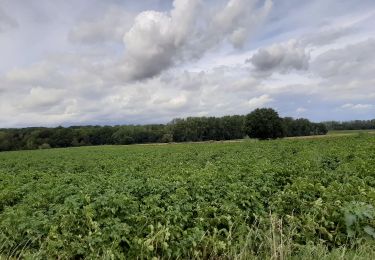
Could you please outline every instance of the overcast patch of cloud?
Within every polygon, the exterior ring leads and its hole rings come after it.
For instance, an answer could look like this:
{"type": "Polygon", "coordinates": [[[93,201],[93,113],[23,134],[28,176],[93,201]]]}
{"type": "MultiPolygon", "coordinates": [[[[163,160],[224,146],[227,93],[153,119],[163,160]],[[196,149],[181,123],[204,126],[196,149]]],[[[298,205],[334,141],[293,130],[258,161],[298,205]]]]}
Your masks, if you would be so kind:
{"type": "Polygon", "coordinates": [[[117,42],[121,43],[124,35],[131,27],[133,23],[135,15],[127,11],[114,6],[111,6],[105,13],[102,17],[98,17],[94,20],[83,21],[78,24],[70,31],[68,36],[71,41],[75,43],[94,44],[100,44],[110,42],[117,42]]]}
{"type": "Polygon", "coordinates": [[[18,88],[23,88],[24,86],[37,85],[43,85],[46,83],[50,83],[51,76],[54,76],[54,81],[55,79],[57,84],[59,81],[57,77],[58,72],[56,64],[48,62],[42,62],[35,64],[31,67],[25,68],[16,68],[11,70],[6,73],[4,78],[2,82],[10,86],[15,86],[18,88]]]}
{"type": "Polygon", "coordinates": [[[32,87],[29,92],[23,100],[19,102],[19,105],[18,105],[21,110],[31,110],[41,112],[46,109],[50,109],[58,104],[65,99],[63,99],[64,93],[67,91],[60,89],[47,89],[40,87],[32,87]]]}
{"type": "Polygon", "coordinates": [[[248,39],[252,32],[267,16],[271,10],[273,5],[272,1],[268,0],[264,1],[264,5],[261,9],[257,9],[256,5],[258,4],[258,1],[250,0],[230,0],[224,8],[220,11],[213,17],[212,28],[212,33],[218,35],[228,35],[229,42],[230,42],[237,48],[241,48],[248,39]]]}
{"type": "Polygon", "coordinates": [[[354,32],[355,32],[355,28],[352,26],[337,26],[339,27],[334,27],[326,28],[318,32],[310,34],[306,36],[302,39],[302,44],[305,45],[310,45],[314,46],[327,45],[332,43],[341,38],[349,35],[354,32]]]}
{"type": "Polygon", "coordinates": [[[275,44],[269,47],[261,48],[249,59],[245,62],[251,63],[254,67],[256,72],[270,74],[274,72],[287,73],[293,70],[307,70],[309,65],[310,56],[303,45],[302,47],[299,42],[295,40],[291,40],[287,42],[279,44],[275,44]]]}
{"type": "Polygon", "coordinates": [[[375,41],[374,37],[369,39],[355,44],[350,44],[343,48],[330,50],[323,53],[316,58],[312,64],[312,70],[321,77],[326,78],[341,78],[347,80],[349,77],[351,80],[356,79],[362,80],[369,77],[373,78],[372,72],[375,71],[375,41]]]}
{"type": "Polygon", "coordinates": [[[162,74],[152,78],[141,81],[124,82],[117,85],[112,85],[108,82],[103,82],[95,78],[95,72],[85,71],[77,72],[70,77],[62,78],[60,84],[65,85],[65,88],[54,88],[54,77],[59,78],[57,74],[51,74],[48,81],[44,82],[41,86],[26,82],[22,75],[20,81],[13,72],[12,89],[8,89],[6,95],[0,95],[0,103],[8,108],[7,112],[1,113],[0,120],[8,126],[17,125],[22,125],[25,120],[31,125],[48,125],[59,120],[63,124],[89,124],[94,123],[106,124],[129,123],[165,123],[176,117],[182,117],[204,115],[222,115],[242,113],[247,113],[251,107],[248,100],[261,97],[260,101],[266,101],[257,87],[257,82],[249,79],[245,82],[242,78],[238,77],[238,69],[226,68],[227,72],[223,74],[223,68],[206,72],[175,71],[162,74]],[[233,88],[233,86],[243,86],[240,88],[233,88]]]}
{"type": "Polygon", "coordinates": [[[346,45],[340,48],[331,48],[323,52],[311,61],[306,75],[301,74],[296,70],[288,74],[273,76],[263,81],[264,90],[274,95],[280,95],[283,93],[289,93],[311,95],[319,97],[321,102],[325,102],[335,104],[339,103],[343,104],[375,104],[375,80],[373,74],[375,67],[374,61],[375,57],[375,39],[370,39],[360,42],[346,45]],[[300,84],[295,84],[300,80],[300,84]]]}
{"type": "Polygon", "coordinates": [[[10,16],[0,7],[0,33],[4,32],[10,29],[18,27],[18,24],[16,20],[10,16]]]}
{"type": "MultiPolygon", "coordinates": [[[[275,73],[296,73],[299,71],[309,71],[309,64],[316,56],[328,50],[348,45],[348,43],[359,40],[367,35],[363,33],[363,28],[375,18],[374,12],[361,12],[348,15],[344,15],[331,20],[326,20],[317,27],[310,28],[304,32],[296,35],[288,42],[276,43],[267,47],[260,47],[255,54],[246,61],[254,66],[252,73],[262,77],[268,77],[275,73]]],[[[283,18],[282,20],[289,21],[290,19],[283,18]]],[[[338,3],[330,3],[334,6],[338,3]]],[[[275,17],[271,15],[271,19],[275,19],[275,17]]],[[[313,4],[316,9],[318,5],[313,4]]],[[[310,5],[303,5],[304,8],[310,5]]],[[[300,19],[298,15],[296,16],[300,19]]]]}
{"type": "MultiPolygon", "coordinates": [[[[270,106],[278,110],[282,116],[305,116],[315,120],[369,118],[375,114],[375,83],[374,72],[375,48],[373,39],[364,40],[374,30],[359,23],[353,31],[350,18],[345,24],[333,19],[326,19],[318,26],[303,23],[302,27],[297,21],[305,21],[300,12],[296,21],[279,11],[286,23],[281,26],[292,24],[291,28],[279,27],[280,18],[273,16],[271,29],[265,25],[265,34],[250,43],[251,36],[258,37],[257,28],[267,21],[268,13],[276,7],[278,2],[272,7],[271,1],[241,0],[199,1],[176,0],[172,9],[145,6],[143,10],[154,9],[159,11],[145,11],[139,14],[132,23],[125,21],[126,11],[109,8],[100,19],[86,20],[72,27],[72,23],[63,28],[56,28],[55,24],[48,29],[39,27],[35,34],[30,26],[30,34],[44,35],[44,30],[54,40],[39,47],[49,54],[21,59],[13,64],[7,65],[0,72],[0,127],[12,126],[94,124],[165,123],[176,117],[199,116],[218,116],[234,114],[245,114],[258,107],[270,106]],[[51,48],[60,39],[68,40],[68,33],[70,28],[71,40],[80,44],[64,43],[57,49],[51,48]],[[357,28],[364,31],[359,39],[357,28]]],[[[18,49],[20,58],[32,53],[21,40],[14,40],[14,48],[2,49],[4,55],[18,49]]],[[[296,1],[285,9],[295,14],[301,9],[293,9],[296,1]]],[[[311,6],[297,2],[307,10],[311,6]]],[[[20,30],[26,22],[20,20],[20,30]]],[[[324,17],[330,18],[328,11],[324,17]]],[[[18,39],[28,39],[26,35],[18,39]]]]}
{"type": "Polygon", "coordinates": [[[370,109],[374,107],[374,105],[370,104],[356,104],[348,103],[343,105],[340,107],[344,109],[359,110],[365,110],[370,109]]]}

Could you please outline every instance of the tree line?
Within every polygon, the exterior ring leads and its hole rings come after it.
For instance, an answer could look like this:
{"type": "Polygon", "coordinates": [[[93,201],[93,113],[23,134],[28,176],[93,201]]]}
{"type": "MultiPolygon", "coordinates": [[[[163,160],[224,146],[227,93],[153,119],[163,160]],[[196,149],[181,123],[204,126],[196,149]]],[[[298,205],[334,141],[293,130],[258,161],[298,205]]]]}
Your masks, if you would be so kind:
{"type": "Polygon", "coordinates": [[[358,120],[339,122],[341,121],[329,121],[323,122],[326,126],[328,130],[362,130],[375,129],[375,119],[371,120],[358,120]]]}
{"type": "Polygon", "coordinates": [[[135,125],[101,126],[78,126],[49,128],[43,127],[0,129],[0,151],[53,148],[98,145],[104,145],[154,143],[184,142],[191,141],[226,140],[241,139],[246,137],[262,139],[268,139],[281,138],[287,136],[297,136],[318,135],[327,133],[327,128],[325,124],[311,122],[307,119],[294,119],[290,117],[281,118],[275,110],[267,108],[257,109],[247,115],[238,115],[218,117],[193,117],[173,119],[169,124],[135,125]]]}

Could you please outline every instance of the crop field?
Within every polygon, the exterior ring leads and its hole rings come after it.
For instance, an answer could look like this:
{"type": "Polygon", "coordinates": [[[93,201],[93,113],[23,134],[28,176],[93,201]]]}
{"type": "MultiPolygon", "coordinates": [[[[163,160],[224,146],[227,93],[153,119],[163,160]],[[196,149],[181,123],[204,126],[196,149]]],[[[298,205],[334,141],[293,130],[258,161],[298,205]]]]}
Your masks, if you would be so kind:
{"type": "Polygon", "coordinates": [[[367,130],[332,130],[328,132],[328,135],[344,135],[342,134],[349,135],[361,133],[370,134],[375,134],[375,130],[373,129],[369,129],[367,130]]]}
{"type": "Polygon", "coordinates": [[[105,146],[11,152],[0,153],[0,258],[61,259],[135,259],[320,259],[375,259],[375,134],[358,134],[349,136],[334,136],[325,138],[263,141],[223,142],[188,144],[105,146]]]}

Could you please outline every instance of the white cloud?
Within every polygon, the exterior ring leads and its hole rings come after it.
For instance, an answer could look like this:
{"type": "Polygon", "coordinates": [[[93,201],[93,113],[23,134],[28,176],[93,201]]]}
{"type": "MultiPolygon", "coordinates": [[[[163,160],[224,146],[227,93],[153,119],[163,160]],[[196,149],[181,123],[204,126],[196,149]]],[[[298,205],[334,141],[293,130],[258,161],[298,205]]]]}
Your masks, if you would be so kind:
{"type": "Polygon", "coordinates": [[[260,108],[268,104],[274,100],[273,98],[272,98],[268,95],[262,95],[258,97],[251,98],[248,102],[249,109],[253,109],[260,108]]]}
{"type": "Polygon", "coordinates": [[[20,86],[40,85],[47,81],[51,76],[56,74],[57,66],[48,62],[43,62],[35,64],[28,68],[16,68],[10,71],[5,75],[4,80],[6,80],[8,84],[20,86]]]}
{"type": "Polygon", "coordinates": [[[323,52],[312,61],[310,68],[311,76],[321,81],[311,87],[311,91],[322,96],[322,100],[339,100],[343,102],[356,104],[357,103],[375,103],[375,91],[374,87],[375,83],[375,79],[372,72],[375,71],[375,39],[367,39],[367,40],[349,44],[341,48],[336,48],[323,52]]]}
{"type": "Polygon", "coordinates": [[[275,44],[269,47],[264,48],[260,48],[247,62],[251,63],[255,68],[256,72],[264,73],[268,73],[270,74],[274,72],[287,73],[293,70],[308,70],[309,61],[310,57],[305,48],[301,46],[299,42],[295,40],[291,40],[287,42],[279,44],[275,44]]]}
{"type": "Polygon", "coordinates": [[[166,68],[170,67],[175,61],[175,59],[181,59],[183,49],[186,44],[188,39],[191,35],[193,26],[196,19],[197,9],[199,4],[198,0],[189,1],[187,0],[176,0],[174,3],[174,8],[169,14],[155,11],[149,11],[143,12],[136,17],[134,24],[124,37],[124,41],[126,49],[125,63],[122,67],[125,78],[134,79],[141,79],[151,77],[158,74],[166,68]]]}
{"type": "Polygon", "coordinates": [[[28,94],[23,100],[17,102],[18,104],[17,106],[22,110],[32,110],[42,112],[48,110],[57,105],[62,101],[64,96],[65,90],[57,89],[47,89],[40,87],[33,87],[28,94]]]}
{"type": "Polygon", "coordinates": [[[262,8],[256,6],[257,0],[230,0],[224,7],[211,17],[209,12],[200,9],[206,6],[199,0],[176,0],[172,3],[174,7],[170,13],[151,11],[141,12],[136,18],[133,26],[125,35],[124,40],[126,51],[124,64],[122,65],[120,70],[125,79],[141,79],[151,77],[174,65],[184,61],[199,58],[205,53],[212,48],[223,42],[226,38],[236,47],[241,47],[249,37],[252,30],[264,20],[272,6],[272,2],[267,0],[262,8]]]}
{"type": "Polygon", "coordinates": [[[212,26],[214,28],[211,32],[218,35],[228,35],[228,39],[235,47],[239,48],[243,46],[245,42],[248,38],[251,33],[267,16],[271,10],[273,5],[272,1],[266,0],[261,10],[257,10],[256,6],[258,3],[258,1],[252,0],[230,0],[225,7],[214,16],[212,26]]]}
{"type": "Polygon", "coordinates": [[[135,14],[126,11],[112,5],[105,13],[102,17],[96,17],[95,19],[87,20],[81,22],[72,28],[68,36],[70,40],[76,43],[95,44],[101,44],[113,41],[121,43],[124,35],[131,27],[133,23],[135,14]]]}
{"type": "Polygon", "coordinates": [[[359,110],[365,110],[370,109],[374,107],[374,105],[370,104],[356,104],[348,103],[343,105],[340,107],[344,109],[359,110]]]}

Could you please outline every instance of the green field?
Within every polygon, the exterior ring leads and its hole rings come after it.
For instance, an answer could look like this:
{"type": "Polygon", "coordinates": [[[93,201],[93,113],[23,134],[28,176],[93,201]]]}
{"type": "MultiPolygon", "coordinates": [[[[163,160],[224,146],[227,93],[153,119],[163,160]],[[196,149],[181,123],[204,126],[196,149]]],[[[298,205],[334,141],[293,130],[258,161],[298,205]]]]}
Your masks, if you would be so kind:
{"type": "Polygon", "coordinates": [[[361,135],[329,137],[325,138],[266,141],[223,142],[189,144],[110,146],[57,149],[0,153],[0,258],[14,257],[64,259],[96,258],[115,259],[151,258],[190,259],[196,258],[227,259],[302,259],[375,259],[375,135],[361,135]]]}
{"type": "Polygon", "coordinates": [[[366,133],[371,134],[375,134],[375,130],[371,129],[366,129],[368,130],[332,130],[328,132],[328,135],[333,135],[350,134],[356,134],[363,133],[368,134],[366,133]]]}

